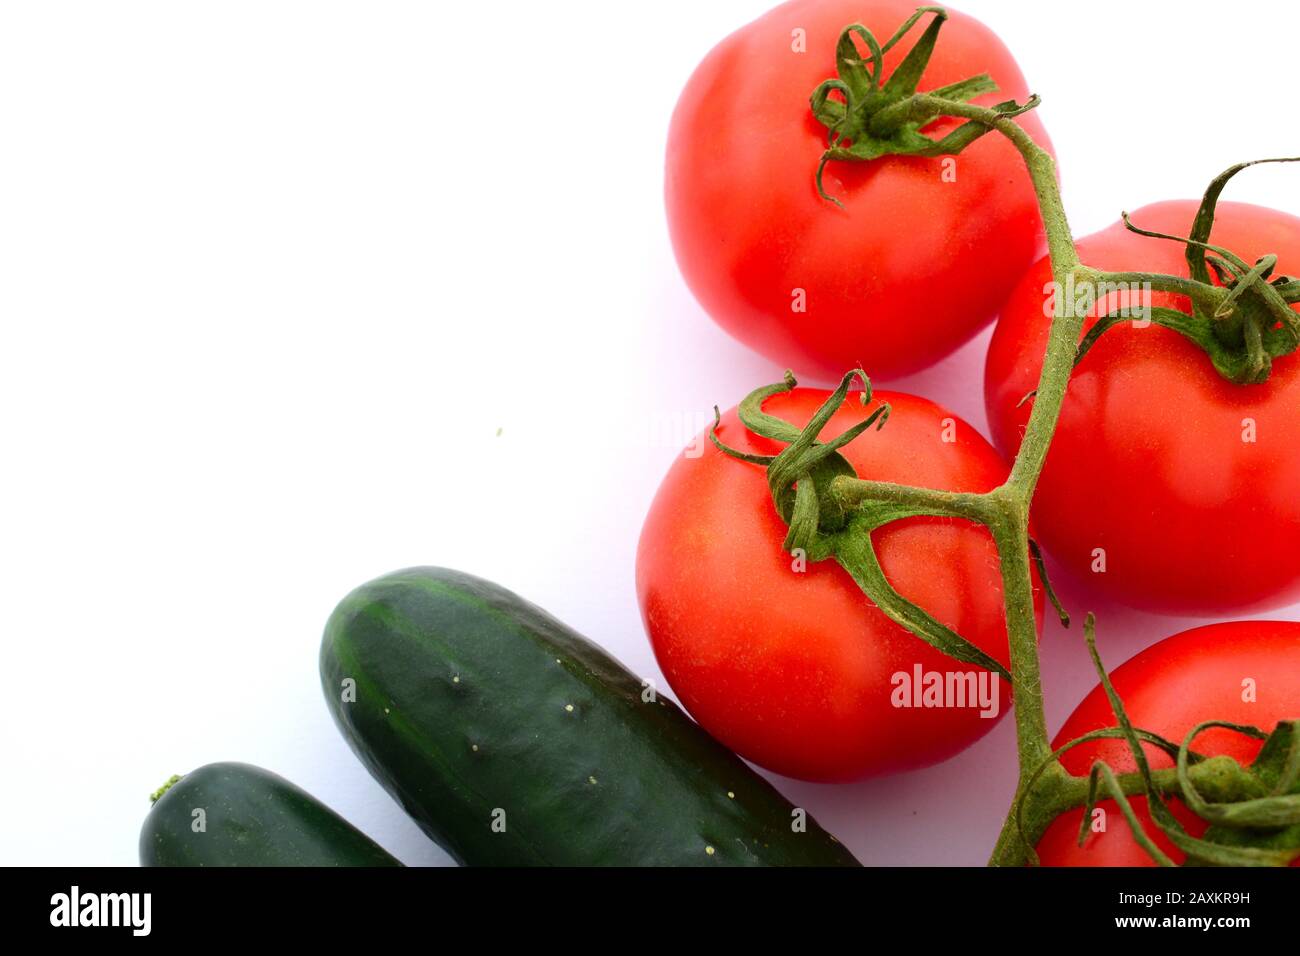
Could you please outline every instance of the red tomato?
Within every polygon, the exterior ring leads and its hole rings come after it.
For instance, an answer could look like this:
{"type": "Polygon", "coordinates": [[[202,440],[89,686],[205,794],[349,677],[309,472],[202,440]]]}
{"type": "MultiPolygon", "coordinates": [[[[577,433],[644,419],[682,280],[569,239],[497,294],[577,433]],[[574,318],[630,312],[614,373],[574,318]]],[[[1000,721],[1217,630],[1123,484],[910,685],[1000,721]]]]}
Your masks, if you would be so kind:
{"type": "MultiPolygon", "coordinates": [[[[813,175],[827,141],[826,130],[812,115],[808,98],[821,82],[836,75],[835,47],[842,28],[860,21],[884,43],[916,8],[915,0],[797,0],[779,7],[720,42],[697,68],[677,103],[668,138],[665,193],[671,237],[683,277],[702,306],[728,333],[782,365],[832,378],[861,363],[874,378],[916,370],[953,350],[985,325],[1040,249],[1041,220],[1022,159],[1001,135],[988,134],[955,158],[888,157],[869,163],[832,162],[825,168],[826,191],[845,205],[841,209],[817,195],[813,175]],[[798,35],[806,40],[806,52],[796,52],[798,35]]],[[[980,22],[950,11],[919,89],[923,91],[988,72],[1001,90],[974,100],[984,106],[1012,98],[1024,102],[1029,92],[1015,62],[997,37],[980,22]]],[[[928,23],[928,17],[884,57],[888,77],[928,23]]],[[[1032,112],[1017,120],[1040,144],[1049,145],[1041,125],[1032,112]]],[[[939,138],[960,123],[942,119],[925,132],[939,138]]]]}
{"type": "MultiPolygon", "coordinates": [[[[890,702],[896,673],[988,673],[947,657],[887,619],[837,564],[829,560],[798,570],[782,546],[786,530],[772,503],[763,468],[727,457],[704,440],[702,456],[678,458],[657,493],[640,538],[636,582],[642,613],[658,662],[680,701],[709,732],[744,757],[782,774],[812,780],[844,780],[931,764],[954,754],[987,732],[996,721],[973,708],[900,708],[890,702]]],[[[1008,656],[997,555],[988,530],[968,522],[913,517],[887,526],[873,535],[884,572],[899,592],[1007,666],[1008,656]]],[[[996,451],[972,428],[929,400],[900,393],[877,392],[877,400],[891,403],[892,414],[882,431],[868,431],[842,450],[861,477],[953,490],[984,492],[1003,482],[1008,469],[996,451]]],[[[798,389],[767,400],[765,410],[803,427],[829,392],[798,389]]],[[[722,416],[721,441],[751,453],[776,454],[783,445],[748,433],[732,410],[722,416]]],[[[855,392],[835,414],[822,436],[834,436],[866,415],[855,392]]],[[[1009,685],[999,681],[997,716],[1006,711],[1009,685]]]]}
{"type": "MultiPolygon", "coordinates": [[[[1033,506],[1038,539],[1055,558],[1106,594],[1131,605],[1168,612],[1218,612],[1279,606],[1300,596],[1300,358],[1277,358],[1267,383],[1239,387],[1220,377],[1204,353],[1177,333],[1153,324],[1142,329],[1126,321],[1104,333],[1074,373],[1033,506]]],[[[1016,406],[1037,384],[1050,323],[1043,311],[1051,269],[1045,260],[1034,266],[1010,295],[992,340],[986,367],[986,401],[995,442],[1008,456],[1016,452],[1031,405],[1016,406]]],[[[1278,274],[1300,270],[1300,219],[1270,209],[1237,203],[1220,203],[1211,241],[1251,261],[1267,252],[1279,255],[1278,274]]],[[[1101,269],[1188,274],[1182,244],[1137,236],[1118,224],[1078,242],[1083,261],[1101,269]]],[[[1176,201],[1147,206],[1131,215],[1135,226],[1173,234],[1189,235],[1198,202],[1176,201]]],[[[1189,310],[1185,299],[1154,293],[1151,304],[1189,310]]]]}
{"type": "MultiPolygon", "coordinates": [[[[1174,635],[1141,652],[1110,674],[1132,724],[1179,743],[1195,725],[1213,718],[1255,726],[1268,733],[1282,720],[1300,718],[1300,624],[1292,622],[1248,621],[1208,625],[1174,635]],[[1255,681],[1256,701],[1243,701],[1243,680],[1255,681]]],[[[1155,866],[1149,855],[1136,843],[1117,804],[1109,799],[1098,804],[1106,811],[1106,831],[1089,835],[1082,849],[1076,845],[1083,808],[1059,816],[1037,845],[1041,861],[1047,865],[1104,866],[1155,866]]],[[[1123,740],[1105,740],[1081,745],[1062,756],[1062,764],[1073,774],[1086,775],[1095,760],[1104,760],[1117,774],[1137,770],[1130,751],[1123,740]]],[[[1117,724],[1100,684],[1079,704],[1054,741],[1054,748],[1091,731],[1117,724]]],[[[1224,754],[1247,766],[1254,758],[1263,742],[1226,730],[1214,729],[1197,736],[1192,749],[1208,756],[1224,754]]],[[[1130,798],[1139,819],[1156,844],[1177,863],[1185,858],[1150,820],[1145,796],[1130,798]]],[[[1192,836],[1201,836],[1207,825],[1178,800],[1169,800],[1170,808],[1192,836]]],[[[1149,744],[1145,747],[1153,768],[1174,766],[1171,758],[1149,744]]]]}

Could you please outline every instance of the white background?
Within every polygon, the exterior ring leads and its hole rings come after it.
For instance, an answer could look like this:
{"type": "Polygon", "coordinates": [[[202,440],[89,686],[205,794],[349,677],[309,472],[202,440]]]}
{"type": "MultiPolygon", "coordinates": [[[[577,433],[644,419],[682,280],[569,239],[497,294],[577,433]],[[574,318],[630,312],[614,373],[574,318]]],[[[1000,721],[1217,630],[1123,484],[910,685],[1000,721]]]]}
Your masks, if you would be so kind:
{"type": "MultiPolygon", "coordinates": [[[[716,401],[725,407],[782,371],[721,334],[691,299],[673,265],[661,207],[662,152],[670,108],[692,68],[716,40],[766,9],[766,0],[621,3],[49,2],[0,5],[0,585],[3,589],[0,858],[5,863],[133,865],[148,794],[170,775],[214,760],[246,760],[278,771],[328,802],[408,863],[446,862],[353,758],[327,716],[315,669],[320,630],[336,601],[356,584],[403,565],[445,564],[498,580],[560,616],[645,675],[659,677],[635,607],[632,563],[641,520],[661,475],[716,401]]],[[[969,0],[957,5],[993,26],[1019,58],[1059,154],[1075,233],[1089,233],[1148,201],[1198,196],[1213,175],[1237,160],[1300,152],[1289,120],[1298,12],[1293,3],[1196,4],[1089,0],[1084,17],[1073,4],[969,0]]],[[[992,843],[1013,784],[1013,726],[1009,719],[963,756],[929,770],[848,787],[777,783],[871,864],[981,863],[992,843]]],[[[983,336],[931,371],[887,384],[937,399],[982,429],[983,336]]],[[[1049,719],[1056,727],[1093,682],[1078,636],[1050,625],[1043,639],[1049,719]]],[[[1066,582],[1066,601],[1101,612],[1103,652],[1112,664],[1187,623],[1092,603],[1066,582]]],[[[1270,167],[1240,176],[1229,196],[1300,212],[1297,171],[1270,167]]]]}

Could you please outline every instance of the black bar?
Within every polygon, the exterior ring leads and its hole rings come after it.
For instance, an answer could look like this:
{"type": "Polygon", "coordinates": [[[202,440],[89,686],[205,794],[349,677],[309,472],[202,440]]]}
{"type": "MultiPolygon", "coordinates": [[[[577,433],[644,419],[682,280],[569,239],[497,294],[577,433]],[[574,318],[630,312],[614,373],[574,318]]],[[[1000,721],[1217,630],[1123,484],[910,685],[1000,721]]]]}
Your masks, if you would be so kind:
{"type": "Polygon", "coordinates": [[[978,936],[1012,925],[1065,933],[1071,940],[1131,936],[1157,939],[1188,934],[1282,933],[1290,926],[1298,897],[1294,871],[1229,869],[868,869],[848,871],[782,869],[717,871],[712,869],[526,870],[492,869],[310,870],[8,869],[10,890],[4,895],[7,927],[92,938],[134,937],[130,914],[142,925],[143,911],[123,909],[119,927],[52,926],[58,893],[70,904],[73,885],[84,908],[87,895],[109,894],[149,894],[149,938],[177,941],[248,943],[278,938],[396,942],[402,933],[437,931],[438,944],[452,945],[444,930],[463,930],[482,937],[522,931],[535,941],[575,942],[600,927],[646,939],[687,938],[700,919],[726,929],[727,938],[765,935],[774,925],[841,930],[849,933],[920,932],[924,938],[978,936]],[[1162,920],[1246,920],[1245,926],[1162,924],[1162,920]],[[1118,925],[1124,919],[1155,920],[1155,925],[1118,925]]]}

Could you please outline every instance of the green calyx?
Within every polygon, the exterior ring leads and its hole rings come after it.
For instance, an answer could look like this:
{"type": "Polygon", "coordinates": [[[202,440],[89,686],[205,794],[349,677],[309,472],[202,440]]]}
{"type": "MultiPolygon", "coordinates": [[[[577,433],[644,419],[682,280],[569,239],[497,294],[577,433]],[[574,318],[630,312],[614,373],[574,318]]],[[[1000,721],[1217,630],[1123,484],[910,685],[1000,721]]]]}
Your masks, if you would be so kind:
{"type": "Polygon", "coordinates": [[[762,405],[770,396],[791,391],[798,383],[788,370],[782,382],[754,389],[739,405],[738,416],[747,429],[763,437],[787,443],[787,447],[775,457],[744,454],[725,445],[717,438],[715,409],[715,426],[710,433],[711,441],[724,453],[767,469],[769,487],[777,510],[790,529],[782,547],[787,551],[800,550],[812,560],[822,560],[830,555],[828,534],[843,531],[848,521],[848,512],[830,492],[830,483],[837,477],[857,477],[853,468],[838,450],[871,427],[882,428],[888,419],[889,405],[880,405],[869,416],[826,444],[817,441],[819,434],[845,400],[855,379],[862,382],[861,402],[865,406],[871,402],[871,385],[862,369],[856,369],[844,375],[839,386],[802,430],[764,411],[762,405]]]}
{"type": "MultiPolygon", "coordinates": [[[[1126,229],[1147,237],[1184,243],[1191,281],[1184,284],[1191,304],[1191,314],[1171,308],[1147,307],[1143,318],[1177,332],[1204,351],[1221,376],[1238,385],[1258,384],[1268,379],[1274,359],[1293,353],[1300,345],[1300,316],[1290,307],[1300,300],[1300,279],[1276,275],[1277,256],[1269,254],[1250,264],[1229,250],[1209,243],[1218,199],[1229,180],[1243,169],[1263,163],[1296,162],[1300,157],[1258,160],[1233,166],[1214,180],[1205,193],[1189,237],[1179,237],[1142,229],[1123,214],[1126,229]]],[[[1080,343],[1075,360],[1076,367],[1104,332],[1133,317],[1130,308],[1102,316],[1080,343]]],[[[1169,277],[1132,275],[1134,283],[1169,277]]]]}
{"type": "MultiPolygon", "coordinates": [[[[912,501],[854,496],[853,487],[865,485],[839,450],[873,426],[878,430],[888,421],[889,406],[882,403],[861,420],[828,442],[820,442],[818,437],[836,411],[842,407],[855,380],[862,382],[861,405],[871,404],[871,382],[860,368],[848,373],[803,429],[764,411],[762,405],[769,397],[791,391],[798,383],[788,370],[782,382],[755,389],[741,403],[737,412],[744,427],[765,438],[786,443],[786,448],[774,456],[748,454],[725,445],[717,435],[718,411],[709,438],[719,450],[733,457],[765,468],[775,508],[789,528],[782,549],[813,562],[834,558],[854,579],[866,596],[888,617],[951,658],[985,668],[1010,681],[1011,675],[1002,664],[896,591],[883,572],[871,538],[875,530],[894,521],[913,516],[962,517],[972,496],[927,491],[923,500],[912,501]]],[[[898,487],[876,484],[879,489],[898,487]]]]}
{"type": "MultiPolygon", "coordinates": [[[[921,131],[945,112],[944,105],[967,103],[981,95],[998,91],[996,83],[986,73],[916,96],[918,85],[933,53],[941,27],[949,15],[941,6],[921,7],[882,45],[863,24],[851,24],[842,31],[836,47],[837,79],[826,79],[810,96],[813,115],[828,129],[828,146],[817,167],[816,180],[819,196],[842,206],[839,201],[827,195],[822,184],[825,167],[831,161],[866,162],[887,155],[923,156],[955,155],[992,129],[987,123],[971,119],[937,141],[921,131]],[[883,76],[884,57],[927,13],[934,16],[911,50],[888,79],[883,76]],[[854,38],[866,45],[868,55],[864,58],[854,38]]],[[[1036,107],[1038,99],[1033,96],[1025,105],[1007,101],[990,108],[999,115],[1014,116],[1036,107]]]]}

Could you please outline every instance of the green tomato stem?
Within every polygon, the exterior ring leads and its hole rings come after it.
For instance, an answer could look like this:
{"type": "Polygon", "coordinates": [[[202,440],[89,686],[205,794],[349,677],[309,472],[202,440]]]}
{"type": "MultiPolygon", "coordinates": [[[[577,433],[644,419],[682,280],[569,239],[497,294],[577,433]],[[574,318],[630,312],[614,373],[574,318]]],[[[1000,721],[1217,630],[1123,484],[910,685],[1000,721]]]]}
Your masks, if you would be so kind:
{"type": "MultiPolygon", "coordinates": [[[[985,495],[966,495],[838,478],[830,489],[847,509],[868,500],[886,500],[969,518],[989,526],[1000,557],[1013,688],[1020,773],[1018,791],[1026,786],[1030,773],[1051,756],[1043,703],[1028,528],[1029,507],[1060,413],[1084,321],[1058,296],[1037,395],[1022,444],[1006,484],[985,495]]],[[[1063,289],[1069,279],[1100,277],[1080,264],[1057,183],[1054,160],[1013,119],[995,110],[918,93],[894,107],[901,115],[917,113],[953,116],[981,123],[1005,136],[1020,153],[1027,167],[1042,215],[1055,283],[1063,289]]],[[[1060,810],[1057,805],[1069,775],[1059,768],[1039,776],[1028,806],[1029,833],[1045,828],[1060,810]]],[[[1010,814],[991,861],[996,864],[1021,864],[1028,858],[1010,814]]]]}

